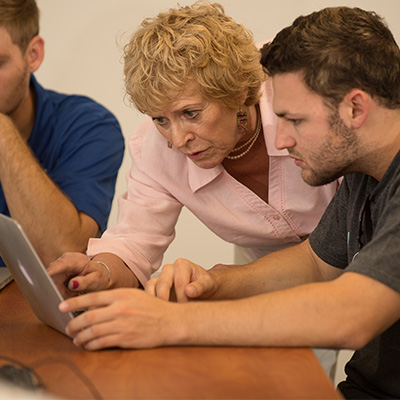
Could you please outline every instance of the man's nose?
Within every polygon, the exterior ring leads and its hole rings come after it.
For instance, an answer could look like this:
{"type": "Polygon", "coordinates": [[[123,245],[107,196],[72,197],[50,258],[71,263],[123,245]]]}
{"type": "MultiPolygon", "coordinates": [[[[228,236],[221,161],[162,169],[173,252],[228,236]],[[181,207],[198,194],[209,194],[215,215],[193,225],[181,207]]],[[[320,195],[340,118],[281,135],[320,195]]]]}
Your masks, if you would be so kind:
{"type": "Polygon", "coordinates": [[[281,150],[290,148],[294,147],[296,143],[294,139],[289,133],[289,127],[282,120],[278,119],[277,126],[276,125],[275,147],[279,150],[281,150]]]}

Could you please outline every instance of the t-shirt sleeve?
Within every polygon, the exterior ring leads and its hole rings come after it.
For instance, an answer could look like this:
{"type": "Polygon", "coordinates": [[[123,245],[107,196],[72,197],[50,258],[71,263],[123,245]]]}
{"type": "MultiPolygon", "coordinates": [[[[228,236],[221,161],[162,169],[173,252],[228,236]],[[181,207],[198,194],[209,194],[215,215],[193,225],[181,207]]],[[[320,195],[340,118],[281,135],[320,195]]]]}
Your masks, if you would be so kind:
{"type": "Polygon", "coordinates": [[[322,260],[335,267],[343,269],[348,265],[347,248],[347,215],[348,193],[348,186],[345,178],[328,206],[316,228],[311,234],[309,239],[311,247],[314,251],[322,260]]]}
{"type": "Polygon", "coordinates": [[[349,265],[346,271],[360,273],[368,276],[386,285],[399,292],[400,292],[400,267],[399,263],[400,257],[400,218],[395,217],[400,214],[400,187],[395,193],[390,195],[385,207],[379,215],[371,241],[364,246],[359,253],[349,265]]]}
{"type": "Polygon", "coordinates": [[[111,113],[99,104],[87,98],[76,96],[69,96],[59,105],[58,116],[55,128],[58,132],[58,156],[48,173],[53,180],[70,199],[78,210],[91,216],[98,224],[101,231],[105,231],[114,194],[117,175],[122,161],[124,150],[124,141],[118,121],[111,113]]]}
{"type": "Polygon", "coordinates": [[[348,272],[356,272],[370,277],[390,287],[396,291],[400,291],[400,268],[398,262],[400,258],[400,218],[394,217],[400,214],[400,187],[381,196],[379,200],[371,199],[372,220],[373,230],[372,238],[359,250],[358,237],[362,233],[359,229],[361,211],[366,197],[366,185],[353,185],[354,189],[351,193],[348,188],[352,185],[351,180],[346,177],[326,211],[317,227],[310,236],[310,245],[317,255],[323,260],[333,266],[344,269],[348,272]]]}

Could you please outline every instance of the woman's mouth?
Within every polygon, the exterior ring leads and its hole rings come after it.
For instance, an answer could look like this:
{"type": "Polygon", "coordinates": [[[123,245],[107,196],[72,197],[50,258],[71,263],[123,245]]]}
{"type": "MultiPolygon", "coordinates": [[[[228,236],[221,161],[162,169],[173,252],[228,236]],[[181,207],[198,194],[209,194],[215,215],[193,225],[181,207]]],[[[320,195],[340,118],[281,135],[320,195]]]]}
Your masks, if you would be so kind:
{"type": "Polygon", "coordinates": [[[187,157],[191,159],[192,160],[199,160],[204,154],[206,150],[202,150],[202,151],[193,152],[189,154],[187,154],[187,157]]]}

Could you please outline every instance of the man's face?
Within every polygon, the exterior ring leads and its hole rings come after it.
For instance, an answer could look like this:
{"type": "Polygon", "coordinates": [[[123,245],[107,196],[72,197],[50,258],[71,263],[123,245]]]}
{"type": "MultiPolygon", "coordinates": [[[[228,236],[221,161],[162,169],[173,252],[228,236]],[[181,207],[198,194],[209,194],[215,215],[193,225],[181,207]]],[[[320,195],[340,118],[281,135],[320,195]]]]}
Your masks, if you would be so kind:
{"type": "Polygon", "coordinates": [[[0,27],[0,112],[12,117],[13,113],[17,110],[22,101],[29,94],[29,85],[30,75],[29,64],[26,55],[21,53],[20,48],[12,42],[11,38],[8,32],[4,27],[0,27]]]}
{"type": "Polygon", "coordinates": [[[338,111],[335,112],[324,103],[322,97],[310,91],[305,85],[301,73],[286,73],[273,76],[274,99],[273,103],[274,111],[278,117],[278,123],[275,144],[278,149],[286,148],[297,166],[302,169],[302,176],[305,182],[313,186],[317,186],[329,183],[352,170],[352,165],[357,158],[358,141],[355,132],[347,127],[340,117],[338,111]]]}

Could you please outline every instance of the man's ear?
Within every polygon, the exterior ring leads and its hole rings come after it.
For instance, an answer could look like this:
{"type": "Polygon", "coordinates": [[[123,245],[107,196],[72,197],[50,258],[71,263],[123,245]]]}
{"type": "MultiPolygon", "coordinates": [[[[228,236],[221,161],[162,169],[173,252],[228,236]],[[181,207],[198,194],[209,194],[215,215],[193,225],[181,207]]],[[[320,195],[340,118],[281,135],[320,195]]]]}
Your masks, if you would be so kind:
{"type": "Polygon", "coordinates": [[[35,36],[30,42],[28,46],[26,51],[26,55],[30,69],[31,73],[35,72],[40,66],[43,60],[44,56],[44,40],[39,36],[35,36]]]}
{"type": "Polygon", "coordinates": [[[370,97],[363,91],[358,89],[354,89],[347,94],[346,94],[339,107],[341,117],[346,124],[348,126],[354,129],[359,129],[364,123],[367,117],[369,112],[370,102],[370,97]]]}

